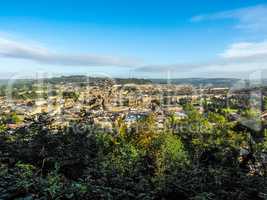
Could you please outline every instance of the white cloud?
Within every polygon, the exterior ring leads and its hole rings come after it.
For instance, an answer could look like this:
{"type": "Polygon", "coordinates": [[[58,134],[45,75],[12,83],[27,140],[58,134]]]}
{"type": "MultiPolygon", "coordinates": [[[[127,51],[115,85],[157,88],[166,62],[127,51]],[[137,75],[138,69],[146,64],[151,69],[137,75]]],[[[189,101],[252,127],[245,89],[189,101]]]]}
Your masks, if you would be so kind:
{"type": "MultiPolygon", "coordinates": [[[[232,44],[220,54],[219,53],[219,58],[215,60],[208,63],[203,63],[199,65],[200,66],[193,71],[196,73],[201,73],[205,72],[207,73],[216,74],[224,76],[241,77],[254,71],[261,70],[265,70],[266,73],[267,65],[267,40],[259,42],[240,42],[232,44]]],[[[191,18],[191,22],[197,22],[217,20],[233,20],[235,24],[235,28],[241,29],[243,30],[256,32],[261,34],[264,36],[267,32],[267,5],[265,4],[249,7],[243,8],[213,13],[205,14],[198,15],[191,18]]]]}
{"type": "Polygon", "coordinates": [[[187,74],[187,76],[196,77],[223,77],[244,78],[245,73],[248,77],[252,72],[264,70],[265,74],[267,67],[267,41],[261,41],[263,42],[247,43],[249,42],[235,43],[231,45],[219,55],[219,58],[210,61],[205,63],[184,63],[169,65],[149,65],[141,67],[136,69],[137,72],[150,73],[170,73],[173,75],[180,75],[187,74]]]}
{"type": "Polygon", "coordinates": [[[131,60],[110,56],[103,56],[87,54],[72,54],[74,53],[67,54],[53,51],[49,49],[41,47],[37,45],[30,43],[20,42],[0,37],[0,56],[6,58],[23,59],[28,60],[35,61],[39,63],[48,64],[68,66],[125,66],[130,67],[136,64],[135,60],[131,60]]]}
{"type": "Polygon", "coordinates": [[[255,6],[244,8],[225,11],[215,13],[207,14],[203,14],[192,17],[191,20],[193,22],[199,22],[209,20],[233,19],[238,21],[236,28],[248,30],[253,31],[267,31],[267,5],[258,5],[256,6],[255,6]]]}
{"type": "Polygon", "coordinates": [[[151,64],[143,65],[134,61],[129,61],[124,59],[105,56],[84,55],[78,54],[68,54],[56,52],[44,47],[39,44],[35,44],[31,42],[19,42],[16,40],[7,39],[4,37],[0,37],[0,57],[12,59],[16,59],[29,60],[44,64],[63,66],[120,66],[133,67],[135,75],[149,75],[158,76],[169,73],[173,76],[180,77],[186,76],[191,77],[241,77],[254,71],[259,70],[267,69],[267,41],[257,42],[249,42],[233,43],[220,54],[218,58],[205,63],[200,63],[194,62],[190,63],[158,64],[151,64]]]}
{"type": "Polygon", "coordinates": [[[267,62],[267,41],[262,41],[264,42],[259,42],[253,43],[249,42],[235,43],[233,44],[221,54],[220,55],[224,58],[230,58],[228,59],[237,58],[257,58],[259,59],[261,57],[266,59],[267,62]]]}

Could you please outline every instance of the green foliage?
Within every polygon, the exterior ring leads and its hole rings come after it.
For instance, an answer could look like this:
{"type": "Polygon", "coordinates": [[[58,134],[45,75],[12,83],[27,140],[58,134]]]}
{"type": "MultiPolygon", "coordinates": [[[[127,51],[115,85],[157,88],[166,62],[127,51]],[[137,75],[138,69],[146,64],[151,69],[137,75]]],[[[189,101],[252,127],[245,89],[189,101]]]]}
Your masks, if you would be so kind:
{"type": "Polygon", "coordinates": [[[126,141],[130,141],[131,142],[139,148],[143,150],[143,151],[147,150],[150,146],[154,138],[158,137],[159,133],[155,124],[155,116],[151,114],[152,115],[149,115],[143,119],[141,119],[132,125],[131,124],[130,131],[128,131],[125,138],[126,138],[126,141]]]}
{"type": "Polygon", "coordinates": [[[7,124],[17,124],[21,122],[21,120],[16,113],[12,112],[13,113],[7,114],[2,116],[1,120],[2,128],[6,128],[4,126],[7,124]]]}
{"type": "Polygon", "coordinates": [[[255,131],[260,131],[261,129],[261,125],[262,125],[260,116],[261,114],[259,110],[255,109],[248,109],[244,110],[241,114],[242,114],[241,123],[247,127],[255,131]]]}
{"type": "Polygon", "coordinates": [[[18,175],[17,184],[16,184],[19,188],[23,188],[27,190],[29,190],[30,187],[34,185],[33,177],[34,173],[35,168],[36,169],[33,165],[29,164],[25,164],[25,163],[18,162],[16,165],[16,166],[18,169],[18,175]]]}
{"type": "Polygon", "coordinates": [[[188,162],[187,154],[184,149],[183,145],[181,141],[177,136],[169,134],[165,134],[167,135],[162,135],[157,138],[154,142],[157,149],[156,152],[156,160],[157,174],[161,176],[162,175],[170,172],[176,168],[180,168],[185,166],[188,162]]]}
{"type": "Polygon", "coordinates": [[[51,199],[59,199],[62,194],[63,188],[63,184],[61,180],[62,180],[62,175],[59,174],[59,169],[60,169],[58,164],[56,164],[55,167],[55,169],[49,173],[45,179],[42,179],[43,189],[44,189],[43,191],[48,198],[51,199]]]}
{"type": "Polygon", "coordinates": [[[137,148],[133,145],[129,143],[121,143],[114,146],[113,150],[110,154],[110,155],[106,157],[107,159],[104,163],[106,166],[112,170],[115,170],[116,173],[125,174],[131,174],[131,173],[136,165],[139,158],[139,153],[137,148]]]}
{"type": "MultiPolygon", "coordinates": [[[[82,122],[66,129],[55,132],[49,129],[50,119],[43,115],[26,127],[14,130],[11,141],[10,135],[4,128],[0,136],[0,199],[88,199],[92,200],[105,199],[136,199],[140,200],[161,199],[183,199],[188,200],[213,199],[217,200],[226,199],[246,200],[266,198],[267,188],[265,182],[266,175],[262,155],[267,149],[267,134],[265,129],[265,136],[258,141],[254,141],[246,131],[235,130],[236,123],[231,122],[223,112],[210,112],[200,113],[192,105],[187,103],[184,107],[186,118],[177,118],[173,115],[168,118],[164,130],[159,130],[156,125],[155,115],[151,114],[130,125],[126,124],[122,118],[117,120],[111,133],[95,127],[89,128],[82,122]],[[241,147],[248,148],[251,158],[255,157],[255,165],[251,160],[245,164],[256,172],[245,171],[241,168],[239,151],[241,147]],[[77,127],[81,128],[77,132],[77,127]]],[[[255,116],[248,112],[244,116],[255,116]]]]}
{"type": "Polygon", "coordinates": [[[0,133],[5,132],[7,130],[7,126],[4,124],[0,123],[0,133]]]}
{"type": "Polygon", "coordinates": [[[263,102],[263,106],[264,110],[267,110],[267,98],[265,97],[264,96],[263,102]]]}
{"type": "Polygon", "coordinates": [[[73,91],[64,91],[62,95],[64,97],[62,98],[69,99],[74,99],[72,100],[77,101],[79,97],[79,94],[73,91]]]}

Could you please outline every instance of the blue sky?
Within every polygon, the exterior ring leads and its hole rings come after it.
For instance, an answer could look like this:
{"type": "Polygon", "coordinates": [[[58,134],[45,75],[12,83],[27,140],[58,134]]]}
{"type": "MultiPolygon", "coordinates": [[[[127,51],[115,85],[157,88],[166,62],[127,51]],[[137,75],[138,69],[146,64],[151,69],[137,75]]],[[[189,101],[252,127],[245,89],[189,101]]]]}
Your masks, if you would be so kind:
{"type": "Polygon", "coordinates": [[[267,1],[221,0],[186,1],[168,0],[138,0],[132,1],[122,0],[116,1],[106,0],[88,1],[76,0],[54,1],[50,0],[42,1],[33,0],[23,1],[1,1],[0,12],[0,78],[15,77],[21,77],[43,73],[52,76],[60,74],[73,74],[100,75],[116,77],[174,78],[195,77],[246,77],[255,72],[267,70],[267,1]]]}

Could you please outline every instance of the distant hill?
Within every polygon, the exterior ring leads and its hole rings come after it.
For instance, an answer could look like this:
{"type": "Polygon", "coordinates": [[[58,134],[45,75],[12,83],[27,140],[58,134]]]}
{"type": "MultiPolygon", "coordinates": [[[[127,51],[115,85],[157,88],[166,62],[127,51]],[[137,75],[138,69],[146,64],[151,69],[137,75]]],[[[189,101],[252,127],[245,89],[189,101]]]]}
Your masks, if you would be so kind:
{"type": "MultiPolygon", "coordinates": [[[[116,84],[127,84],[131,83],[136,84],[147,84],[152,83],[152,81],[148,79],[126,78],[117,78],[111,79],[100,77],[91,77],[80,75],[77,75],[73,76],[65,76],[42,79],[44,83],[57,84],[63,83],[61,84],[68,83],[92,83],[96,82],[107,81],[108,80],[113,82],[116,84]]],[[[37,82],[36,80],[32,79],[19,79],[17,80],[13,80],[12,79],[12,83],[19,84],[32,84],[37,82]]],[[[0,86],[6,85],[10,83],[11,83],[9,80],[5,79],[0,79],[0,86]]]]}
{"type": "Polygon", "coordinates": [[[163,84],[169,84],[167,83],[174,84],[179,84],[192,85],[196,87],[200,86],[204,86],[223,87],[230,87],[237,83],[241,79],[227,78],[183,78],[179,79],[152,79],[150,80],[154,83],[163,84]]]}
{"type": "MultiPolygon", "coordinates": [[[[259,83],[251,81],[250,84],[248,80],[237,79],[233,78],[188,78],[166,79],[150,79],[128,78],[118,78],[110,79],[102,77],[91,77],[80,75],[76,75],[74,76],[65,76],[43,79],[44,83],[56,84],[63,83],[61,84],[68,83],[75,83],[79,84],[86,83],[94,83],[106,81],[111,81],[115,84],[127,84],[131,83],[136,84],[149,84],[153,83],[158,84],[168,84],[187,85],[191,85],[195,87],[230,87],[235,86],[241,83],[241,88],[246,88],[252,85],[259,87],[260,86],[267,86],[267,79],[264,79],[259,83]]],[[[15,85],[31,85],[36,82],[36,80],[30,79],[19,79],[15,81],[15,85]]],[[[10,80],[4,79],[0,79],[0,86],[8,84],[10,80]]]]}
{"type": "Polygon", "coordinates": [[[53,84],[62,83],[89,83],[101,81],[110,80],[117,84],[126,84],[130,83],[139,84],[145,84],[152,83],[152,81],[147,79],[128,78],[117,78],[111,79],[99,77],[78,76],[61,76],[63,77],[58,77],[47,79],[45,79],[45,81],[53,84]]]}

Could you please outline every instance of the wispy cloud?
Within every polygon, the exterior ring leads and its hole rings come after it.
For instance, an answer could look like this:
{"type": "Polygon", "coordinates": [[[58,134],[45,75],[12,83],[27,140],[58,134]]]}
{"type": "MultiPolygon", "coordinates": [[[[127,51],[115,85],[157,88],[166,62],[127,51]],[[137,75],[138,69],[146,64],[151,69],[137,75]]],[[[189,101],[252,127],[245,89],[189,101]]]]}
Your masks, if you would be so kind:
{"type": "Polygon", "coordinates": [[[158,64],[149,64],[144,65],[134,60],[130,61],[125,59],[106,56],[83,55],[77,54],[67,54],[53,51],[47,48],[42,47],[42,45],[29,42],[19,42],[16,40],[7,39],[4,37],[0,37],[0,57],[35,61],[39,63],[61,66],[111,66],[115,67],[119,66],[123,67],[124,66],[134,68],[133,72],[138,75],[157,76],[165,76],[167,72],[176,77],[191,76],[200,77],[208,77],[212,76],[221,77],[242,77],[247,73],[258,70],[267,69],[267,41],[255,42],[247,42],[233,43],[218,55],[218,57],[213,60],[203,63],[194,62],[190,63],[158,64]]]}
{"type": "Polygon", "coordinates": [[[262,41],[264,42],[257,42],[251,43],[253,42],[247,42],[235,43],[233,44],[222,53],[219,55],[222,56],[223,58],[230,59],[254,59],[259,59],[261,58],[266,60],[267,62],[267,41],[262,41]]]}
{"type": "Polygon", "coordinates": [[[260,5],[249,7],[237,9],[213,13],[196,15],[191,18],[191,22],[197,22],[213,20],[217,20],[230,19],[237,20],[236,28],[252,31],[267,31],[267,5],[262,4],[264,5],[260,5]]]}
{"type": "Polygon", "coordinates": [[[248,74],[252,72],[259,70],[267,70],[267,41],[261,41],[263,42],[247,43],[249,42],[235,43],[231,44],[230,46],[221,53],[217,59],[211,60],[205,63],[184,63],[169,65],[147,65],[136,69],[136,72],[141,73],[170,73],[173,75],[186,74],[192,77],[192,76],[211,77],[209,76],[222,77],[235,77],[244,78],[244,74],[250,75],[248,74]]]}
{"type": "Polygon", "coordinates": [[[64,53],[56,52],[47,48],[45,48],[35,44],[17,41],[0,37],[0,57],[17,59],[21,59],[34,61],[39,63],[48,64],[68,66],[123,66],[130,67],[135,66],[136,62],[135,60],[121,58],[110,56],[103,56],[87,54],[78,54],[70,53],[68,54],[64,53]]]}

